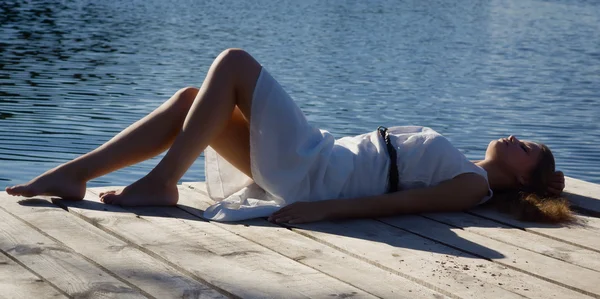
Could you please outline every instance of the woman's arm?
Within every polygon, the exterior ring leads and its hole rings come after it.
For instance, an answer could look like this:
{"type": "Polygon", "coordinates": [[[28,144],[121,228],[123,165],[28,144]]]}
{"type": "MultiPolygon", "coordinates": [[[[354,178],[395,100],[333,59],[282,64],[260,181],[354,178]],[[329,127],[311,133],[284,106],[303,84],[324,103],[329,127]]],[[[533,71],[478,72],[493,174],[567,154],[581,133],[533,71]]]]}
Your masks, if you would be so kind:
{"type": "Polygon", "coordinates": [[[472,173],[463,174],[432,187],[402,191],[373,197],[368,197],[353,199],[349,201],[345,200],[332,200],[332,209],[329,219],[356,218],[375,217],[428,212],[441,212],[460,211],[475,206],[488,192],[487,183],[484,178],[479,175],[472,173]]]}
{"type": "Polygon", "coordinates": [[[488,186],[485,178],[473,173],[466,173],[433,187],[409,190],[376,196],[365,197],[353,199],[339,199],[311,202],[298,202],[283,208],[273,214],[268,220],[283,223],[300,223],[334,219],[363,218],[389,216],[401,214],[407,214],[429,212],[439,212],[460,211],[475,206],[488,192],[488,186]]]}

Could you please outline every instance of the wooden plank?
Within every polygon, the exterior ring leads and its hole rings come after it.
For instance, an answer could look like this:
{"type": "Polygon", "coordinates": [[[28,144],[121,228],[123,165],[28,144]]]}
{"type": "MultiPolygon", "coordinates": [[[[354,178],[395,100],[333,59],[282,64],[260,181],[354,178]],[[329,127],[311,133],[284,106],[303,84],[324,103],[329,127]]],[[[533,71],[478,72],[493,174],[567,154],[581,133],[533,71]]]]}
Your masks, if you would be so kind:
{"type": "Polygon", "coordinates": [[[474,215],[487,218],[504,224],[523,229],[529,232],[558,240],[583,248],[597,252],[600,252],[600,219],[596,218],[600,215],[600,185],[587,182],[569,177],[565,177],[565,194],[576,208],[582,210],[592,216],[582,215],[576,216],[576,223],[569,225],[557,225],[520,221],[515,219],[508,215],[484,208],[478,208],[468,211],[474,215]]]}
{"type": "Polygon", "coordinates": [[[599,213],[595,216],[600,215],[600,185],[569,177],[565,177],[565,194],[570,200],[573,204],[585,210],[597,213],[599,213]]]}
{"type": "Polygon", "coordinates": [[[516,297],[541,298],[581,298],[586,296],[579,293],[509,268],[452,248],[374,220],[364,219],[360,220],[312,223],[294,226],[292,230],[326,244],[331,247],[392,272],[403,271],[409,272],[411,279],[427,286],[466,298],[512,298],[516,297]]]}
{"type": "Polygon", "coordinates": [[[498,264],[524,272],[551,282],[593,297],[600,298],[600,273],[526,250],[457,228],[451,227],[445,224],[433,221],[420,216],[405,216],[399,217],[381,218],[383,222],[453,247],[480,257],[492,260],[498,264]]]}
{"type": "MultiPolygon", "coordinates": [[[[265,297],[296,298],[325,298],[346,297],[372,298],[372,295],[280,255],[263,247],[188,214],[188,219],[176,218],[165,216],[165,211],[177,207],[143,208],[124,209],[116,206],[105,205],[106,211],[89,208],[90,204],[97,205],[97,198],[86,198],[89,200],[67,204],[70,211],[78,214],[106,230],[118,235],[136,245],[143,247],[149,252],[204,280],[236,296],[247,298],[265,297]]],[[[93,189],[90,191],[96,193],[100,189],[93,189]]]]}
{"type": "Polygon", "coordinates": [[[598,237],[600,237],[600,219],[599,217],[591,216],[580,214],[576,214],[575,217],[576,219],[574,225],[577,226],[581,226],[590,228],[598,234],[598,237]]]}
{"type": "Polygon", "coordinates": [[[0,252],[0,298],[69,298],[63,294],[49,284],[44,280],[18,264],[5,255],[0,252]]]}
{"type": "MultiPolygon", "coordinates": [[[[271,223],[262,218],[234,223],[228,223],[210,222],[214,225],[243,237],[301,263],[382,298],[447,298],[442,293],[433,291],[409,279],[391,272],[380,268],[346,254],[313,240],[271,223]]],[[[195,189],[180,188],[179,207],[189,213],[202,218],[202,211],[213,202],[204,194],[195,189]]],[[[178,217],[185,211],[177,210],[169,210],[169,214],[174,217],[178,217]]]]}
{"type": "MultiPolygon", "coordinates": [[[[130,286],[120,281],[105,271],[74,252],[69,248],[55,241],[9,213],[0,205],[0,250],[16,259],[27,268],[41,276],[49,282],[70,296],[76,297],[83,296],[97,296],[101,294],[108,297],[129,298],[145,298],[142,294],[130,286]]],[[[3,193],[0,198],[2,202],[14,199],[3,193]]]]}
{"type": "Polygon", "coordinates": [[[526,231],[565,242],[576,246],[597,252],[600,252],[600,236],[598,233],[598,229],[588,225],[581,225],[577,224],[573,225],[563,225],[549,224],[521,221],[515,219],[509,215],[505,214],[486,208],[480,208],[469,210],[469,213],[515,227],[526,230],[526,231]]]}
{"type": "Polygon", "coordinates": [[[509,244],[560,260],[595,271],[600,271],[600,253],[582,248],[560,241],[535,234],[493,221],[465,213],[431,213],[424,216],[465,230],[474,233],[502,242],[509,244]]]}
{"type": "Polygon", "coordinates": [[[394,269],[401,268],[410,269],[413,276],[444,288],[465,294],[464,297],[485,298],[498,298],[510,295],[499,292],[498,288],[511,294],[532,298],[581,298],[586,296],[579,293],[556,285],[546,281],[452,248],[374,220],[356,220],[352,221],[322,222],[298,226],[295,230],[345,251],[362,257],[374,263],[394,269]],[[475,293],[467,293],[474,289],[475,293]]]}
{"type": "MultiPolygon", "coordinates": [[[[30,224],[49,236],[57,240],[84,256],[100,265],[108,271],[142,290],[148,294],[157,298],[226,298],[210,287],[157,260],[131,245],[107,233],[74,215],[64,211],[53,204],[41,198],[34,198],[18,202],[11,200],[3,201],[3,208],[30,224]]],[[[102,209],[102,205],[95,208],[102,209]]]]}

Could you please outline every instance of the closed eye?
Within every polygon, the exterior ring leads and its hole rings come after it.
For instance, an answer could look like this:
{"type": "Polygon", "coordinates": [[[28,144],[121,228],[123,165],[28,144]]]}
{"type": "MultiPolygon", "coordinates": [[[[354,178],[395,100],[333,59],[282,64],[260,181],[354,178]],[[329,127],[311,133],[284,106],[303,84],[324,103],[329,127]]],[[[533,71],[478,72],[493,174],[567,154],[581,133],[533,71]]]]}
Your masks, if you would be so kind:
{"type": "Polygon", "coordinates": [[[528,148],[523,144],[521,144],[521,148],[527,153],[528,152],[528,148]]]}

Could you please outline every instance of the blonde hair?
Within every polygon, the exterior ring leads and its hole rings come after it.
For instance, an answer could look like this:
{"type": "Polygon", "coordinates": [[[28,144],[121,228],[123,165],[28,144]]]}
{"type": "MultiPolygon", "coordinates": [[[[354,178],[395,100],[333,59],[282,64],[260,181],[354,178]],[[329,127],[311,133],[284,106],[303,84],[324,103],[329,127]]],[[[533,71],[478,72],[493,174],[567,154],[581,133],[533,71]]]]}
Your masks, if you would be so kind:
{"type": "Polygon", "coordinates": [[[562,223],[571,221],[574,219],[568,199],[561,197],[556,197],[550,196],[547,190],[551,178],[554,174],[555,170],[555,162],[553,154],[545,144],[541,144],[541,155],[540,160],[531,175],[530,183],[519,190],[512,190],[498,193],[490,200],[490,204],[503,212],[511,214],[519,220],[535,222],[562,223]]]}

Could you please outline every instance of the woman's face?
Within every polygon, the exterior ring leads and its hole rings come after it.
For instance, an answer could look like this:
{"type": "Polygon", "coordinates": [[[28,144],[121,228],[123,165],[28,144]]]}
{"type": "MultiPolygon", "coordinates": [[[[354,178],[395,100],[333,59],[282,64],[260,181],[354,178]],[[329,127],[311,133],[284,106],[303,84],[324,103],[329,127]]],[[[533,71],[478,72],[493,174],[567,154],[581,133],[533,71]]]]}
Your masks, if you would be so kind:
{"type": "Polygon", "coordinates": [[[511,135],[507,138],[503,138],[491,141],[486,152],[486,159],[493,160],[500,163],[504,168],[510,171],[518,178],[523,179],[522,183],[526,184],[530,174],[537,165],[541,155],[541,148],[539,144],[532,142],[519,140],[514,136],[511,135]]]}

